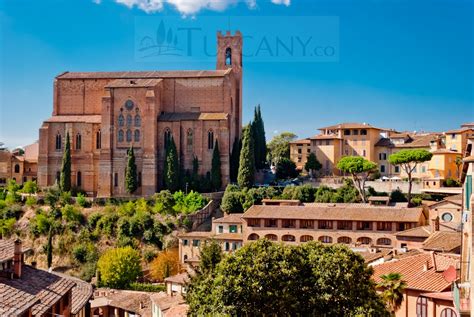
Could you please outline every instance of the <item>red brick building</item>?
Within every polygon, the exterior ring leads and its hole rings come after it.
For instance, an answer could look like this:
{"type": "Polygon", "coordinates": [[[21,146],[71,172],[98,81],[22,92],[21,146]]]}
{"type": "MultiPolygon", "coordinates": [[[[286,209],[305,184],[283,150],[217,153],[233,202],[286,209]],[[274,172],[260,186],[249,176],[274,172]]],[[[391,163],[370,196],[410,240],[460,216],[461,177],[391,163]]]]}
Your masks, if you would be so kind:
{"type": "Polygon", "coordinates": [[[199,161],[199,172],[203,175],[210,171],[214,141],[218,140],[220,149],[223,187],[229,182],[229,155],[235,138],[240,137],[242,121],[242,36],[238,30],[234,35],[217,33],[217,70],[199,71],[90,72],[66,72],[56,77],[54,83],[53,116],[46,120],[40,129],[40,148],[38,162],[38,181],[40,186],[51,186],[58,180],[66,133],[70,134],[72,163],[72,184],[84,190],[89,194],[105,197],[126,195],[125,184],[126,150],[134,146],[140,187],[135,194],[151,195],[161,186],[166,140],[173,137],[184,169],[191,169],[193,158],[197,157],[199,161]]]}

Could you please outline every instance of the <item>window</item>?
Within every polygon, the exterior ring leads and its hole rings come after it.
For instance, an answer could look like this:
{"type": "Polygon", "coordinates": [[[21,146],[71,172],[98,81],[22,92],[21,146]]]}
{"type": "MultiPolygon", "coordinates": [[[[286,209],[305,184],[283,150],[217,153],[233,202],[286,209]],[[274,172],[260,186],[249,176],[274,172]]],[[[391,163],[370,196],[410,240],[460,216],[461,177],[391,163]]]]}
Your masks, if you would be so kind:
{"type": "Polygon", "coordinates": [[[359,220],[357,229],[360,230],[372,230],[372,225],[373,223],[369,221],[360,221],[359,220]]]}
{"type": "Polygon", "coordinates": [[[446,308],[441,311],[440,317],[457,317],[457,315],[455,311],[453,309],[449,308],[446,308]]]}
{"type": "Polygon", "coordinates": [[[214,134],[212,130],[209,130],[208,133],[208,149],[210,150],[214,148],[214,134]]]}
{"type": "Polygon", "coordinates": [[[286,219],[282,220],[282,227],[285,228],[295,228],[296,226],[296,220],[290,219],[286,219]]]}
{"type": "Polygon", "coordinates": [[[326,140],[325,143],[325,145],[330,145],[330,140],[326,140]]]}
{"type": "Polygon", "coordinates": [[[218,233],[223,233],[223,227],[224,226],[220,225],[218,227],[218,233]]]}
{"type": "Polygon", "coordinates": [[[360,134],[363,135],[367,135],[367,130],[365,129],[361,129],[360,134]]]}
{"type": "Polygon", "coordinates": [[[322,236],[318,238],[319,241],[323,243],[332,243],[332,237],[326,236],[322,236]]]}
{"type": "Polygon", "coordinates": [[[200,244],[200,240],[196,239],[194,239],[192,243],[194,247],[198,247],[200,244]]]}
{"type": "Polygon", "coordinates": [[[278,237],[274,234],[267,234],[266,236],[265,234],[265,238],[271,241],[277,241],[278,239],[278,237]]]}
{"type": "Polygon", "coordinates": [[[309,154],[311,153],[311,149],[309,147],[307,150],[308,155],[309,154]]]}
{"type": "Polygon", "coordinates": [[[231,49],[229,46],[227,49],[226,47],[225,56],[225,65],[229,65],[229,67],[232,63],[232,54],[231,49]]]}
{"type": "Polygon", "coordinates": [[[313,229],[314,227],[314,221],[312,220],[300,220],[300,228],[303,229],[313,229]]]}
{"type": "Polygon", "coordinates": [[[428,315],[428,302],[427,298],[421,296],[417,298],[416,307],[416,316],[419,317],[427,317],[428,315]]]}
{"type": "Polygon", "coordinates": [[[301,163],[302,159],[301,157],[298,157],[297,161],[300,163],[301,163]]]}
{"type": "Polygon", "coordinates": [[[337,228],[340,230],[352,230],[352,221],[337,221],[337,228]]]}
{"type": "Polygon", "coordinates": [[[296,241],[295,236],[291,235],[283,235],[282,237],[282,241],[292,242],[296,241]]]}
{"type": "Polygon", "coordinates": [[[96,133],[96,149],[101,149],[101,130],[98,130],[96,133]]]}
{"type": "Polygon", "coordinates": [[[14,168],[14,172],[16,173],[20,173],[20,165],[19,164],[15,164],[14,168]]]}
{"type": "Polygon", "coordinates": [[[120,114],[118,118],[118,123],[119,127],[123,127],[124,125],[124,118],[123,114],[120,114]]]}
{"type": "Polygon", "coordinates": [[[136,114],[134,118],[134,123],[135,127],[140,127],[141,125],[141,118],[139,114],[136,114]]]}
{"type": "Polygon", "coordinates": [[[225,251],[229,251],[230,247],[230,246],[229,242],[225,242],[225,251]]]}
{"type": "Polygon", "coordinates": [[[260,227],[260,219],[248,219],[247,224],[250,227],[260,227]]]}
{"type": "Polygon", "coordinates": [[[170,143],[171,139],[171,130],[168,128],[167,127],[164,131],[164,145],[166,148],[169,143],[170,143]]]}
{"type": "Polygon", "coordinates": [[[318,228],[321,229],[332,229],[333,223],[331,220],[319,220],[318,223],[318,228]]]}
{"type": "Polygon", "coordinates": [[[344,237],[339,237],[337,240],[338,243],[345,244],[350,244],[352,243],[352,239],[349,237],[348,237],[342,236],[344,237]]]}
{"type": "Polygon", "coordinates": [[[132,110],[134,106],[134,104],[132,100],[127,100],[125,103],[125,108],[128,110],[132,110]]]}
{"type": "Polygon", "coordinates": [[[380,167],[380,171],[381,173],[385,173],[385,165],[381,165],[380,167]]]}
{"type": "Polygon", "coordinates": [[[277,219],[265,219],[265,227],[277,227],[277,219]]]}
{"type": "Polygon", "coordinates": [[[345,136],[350,135],[350,130],[349,129],[345,129],[344,131],[344,135],[347,135],[345,136]]]}
{"type": "Polygon", "coordinates": [[[60,181],[60,171],[57,171],[56,174],[56,182],[59,183],[60,181]]]}
{"type": "Polygon", "coordinates": [[[456,139],[456,134],[451,134],[451,139],[454,139],[452,140],[456,139]]]}
{"type": "Polygon", "coordinates": [[[421,168],[421,172],[424,173],[426,172],[426,166],[422,166],[421,168]]]}
{"type": "Polygon", "coordinates": [[[359,130],[355,129],[353,130],[352,131],[352,135],[358,135],[359,134],[359,130]]]}
{"type": "Polygon", "coordinates": [[[187,239],[183,239],[183,245],[186,246],[188,245],[188,240],[187,239]]]}
{"type": "Polygon", "coordinates": [[[127,127],[131,127],[132,125],[132,117],[129,113],[127,116],[126,123],[127,127]]]}
{"type": "Polygon", "coordinates": [[[302,235],[300,238],[300,242],[305,242],[312,241],[314,240],[312,236],[308,235],[302,235]]]}
{"type": "Polygon", "coordinates": [[[395,166],[394,168],[394,172],[396,173],[400,173],[400,167],[399,166],[395,166]]]}
{"type": "Polygon", "coordinates": [[[118,142],[123,142],[124,140],[124,134],[123,130],[119,130],[118,133],[118,142]]]}
{"type": "Polygon", "coordinates": [[[366,154],[366,150],[364,148],[362,156],[364,156],[365,158],[366,154]]]}
{"type": "Polygon", "coordinates": [[[445,222],[451,222],[453,219],[453,217],[451,213],[445,212],[447,213],[443,213],[441,218],[443,218],[441,219],[445,222]]]}
{"type": "Polygon", "coordinates": [[[392,222],[377,222],[377,230],[382,231],[392,231],[392,222]]]}
{"type": "Polygon", "coordinates": [[[377,241],[377,245],[385,245],[390,246],[392,243],[390,239],[386,238],[379,238],[377,241]]]}
{"type": "Polygon", "coordinates": [[[126,140],[127,142],[131,142],[132,140],[132,132],[129,128],[126,132],[126,140]]]}
{"type": "Polygon", "coordinates": [[[259,238],[259,236],[257,234],[253,233],[248,236],[248,240],[253,240],[251,241],[255,240],[258,240],[259,238]]]}
{"type": "Polygon", "coordinates": [[[237,225],[229,225],[229,232],[232,233],[237,233],[237,225]]]}
{"type": "Polygon", "coordinates": [[[300,148],[298,148],[297,152],[298,150],[298,154],[302,154],[302,149],[300,148]]]}
{"type": "Polygon", "coordinates": [[[387,158],[387,154],[385,153],[379,153],[379,160],[386,160],[387,158]]]}
{"type": "Polygon", "coordinates": [[[55,149],[57,150],[61,150],[62,146],[62,138],[60,134],[59,133],[56,135],[55,144],[55,149]]]}
{"type": "Polygon", "coordinates": [[[190,128],[187,132],[187,146],[188,150],[192,151],[193,143],[193,130],[191,129],[190,128]]]}
{"type": "Polygon", "coordinates": [[[140,142],[140,130],[135,130],[134,133],[134,142],[140,142]]]}
{"type": "Polygon", "coordinates": [[[357,242],[364,245],[370,245],[372,241],[370,238],[366,237],[361,237],[357,239],[357,242]]]}
{"type": "Polygon", "coordinates": [[[82,185],[82,175],[80,171],[77,172],[76,181],[76,185],[77,187],[81,187],[82,185]]]}
{"type": "Polygon", "coordinates": [[[82,138],[80,133],[79,132],[76,136],[75,148],[76,150],[80,150],[81,148],[82,138]]]}

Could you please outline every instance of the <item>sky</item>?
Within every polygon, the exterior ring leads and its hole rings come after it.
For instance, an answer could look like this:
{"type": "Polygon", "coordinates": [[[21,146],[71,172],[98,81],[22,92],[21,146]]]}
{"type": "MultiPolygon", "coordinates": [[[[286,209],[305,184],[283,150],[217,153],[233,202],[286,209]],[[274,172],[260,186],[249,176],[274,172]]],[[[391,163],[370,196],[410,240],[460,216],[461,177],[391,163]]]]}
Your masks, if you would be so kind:
{"type": "Polygon", "coordinates": [[[302,138],[318,133],[318,128],[342,122],[365,122],[379,127],[410,131],[443,131],[459,127],[461,123],[474,121],[474,41],[473,0],[271,0],[220,0],[66,0],[0,0],[0,141],[11,148],[28,144],[36,140],[42,122],[51,116],[54,77],[65,71],[93,71],[215,69],[215,37],[218,30],[240,30],[244,37],[243,78],[243,122],[252,120],[254,105],[261,105],[268,140],[279,132],[290,131],[302,138]],[[178,54],[157,53],[155,44],[173,46],[178,54]],[[160,33],[160,24],[164,25],[165,33],[160,33]]]}

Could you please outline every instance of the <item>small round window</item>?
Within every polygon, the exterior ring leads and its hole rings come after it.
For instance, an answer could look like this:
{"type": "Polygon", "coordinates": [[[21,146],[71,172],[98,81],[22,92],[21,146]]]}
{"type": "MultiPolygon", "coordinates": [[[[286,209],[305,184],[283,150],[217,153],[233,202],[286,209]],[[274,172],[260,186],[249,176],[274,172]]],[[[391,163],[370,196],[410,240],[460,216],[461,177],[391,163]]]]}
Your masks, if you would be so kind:
{"type": "Polygon", "coordinates": [[[127,100],[125,104],[125,108],[128,110],[132,110],[134,106],[134,104],[132,100],[127,100]]]}
{"type": "Polygon", "coordinates": [[[446,213],[442,214],[442,217],[441,217],[444,222],[451,222],[453,219],[453,217],[451,213],[446,213]]]}

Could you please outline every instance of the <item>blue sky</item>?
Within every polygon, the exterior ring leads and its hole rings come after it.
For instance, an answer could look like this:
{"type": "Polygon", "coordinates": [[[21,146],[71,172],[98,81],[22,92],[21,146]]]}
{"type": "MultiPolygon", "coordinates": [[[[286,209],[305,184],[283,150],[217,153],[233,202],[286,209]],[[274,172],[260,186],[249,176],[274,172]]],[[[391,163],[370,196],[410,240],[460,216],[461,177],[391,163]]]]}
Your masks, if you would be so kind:
{"type": "MultiPolygon", "coordinates": [[[[54,77],[64,71],[162,70],[185,69],[215,69],[215,59],[196,54],[191,56],[144,59],[137,55],[139,40],[145,32],[154,32],[162,20],[170,26],[200,26],[213,41],[217,30],[238,29],[254,38],[296,36],[311,36],[324,46],[335,48],[335,53],[328,58],[292,56],[270,58],[244,57],[244,123],[251,119],[254,105],[261,104],[268,140],[277,132],[291,131],[302,137],[314,135],[319,127],[336,123],[356,121],[403,130],[441,131],[457,127],[463,122],[474,121],[473,0],[385,0],[306,0],[243,1],[227,0],[211,2],[207,0],[86,0],[52,1],[0,0],[0,141],[11,147],[27,144],[37,139],[39,126],[52,113],[52,85],[54,77]]],[[[254,54],[259,42],[249,40],[244,43],[254,54]]],[[[210,43],[210,51],[216,43],[210,43]]]]}

